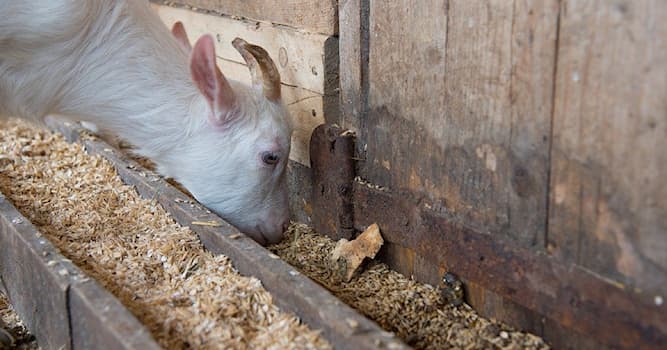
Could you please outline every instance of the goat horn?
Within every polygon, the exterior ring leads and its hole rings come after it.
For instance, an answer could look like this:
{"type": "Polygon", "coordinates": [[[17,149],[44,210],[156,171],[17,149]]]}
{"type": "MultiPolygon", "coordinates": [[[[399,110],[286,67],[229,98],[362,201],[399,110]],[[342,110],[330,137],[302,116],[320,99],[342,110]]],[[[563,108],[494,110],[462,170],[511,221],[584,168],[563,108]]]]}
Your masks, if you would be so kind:
{"type": "Polygon", "coordinates": [[[273,61],[265,50],[258,46],[250,44],[241,38],[237,38],[233,40],[232,44],[245,60],[252,76],[252,81],[254,86],[261,88],[266,98],[273,101],[279,100],[281,95],[280,75],[273,61]]]}

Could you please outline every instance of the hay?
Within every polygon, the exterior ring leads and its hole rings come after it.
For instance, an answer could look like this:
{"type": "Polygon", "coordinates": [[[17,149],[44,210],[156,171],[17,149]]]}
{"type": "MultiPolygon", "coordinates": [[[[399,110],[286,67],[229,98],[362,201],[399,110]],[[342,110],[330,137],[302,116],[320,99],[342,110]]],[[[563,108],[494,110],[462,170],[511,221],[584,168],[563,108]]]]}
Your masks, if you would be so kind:
{"type": "Polygon", "coordinates": [[[201,348],[268,349],[326,349],[331,347],[314,331],[310,330],[292,315],[282,312],[273,304],[271,296],[256,278],[240,276],[225,256],[215,256],[204,250],[196,235],[186,228],[179,226],[156,201],[141,199],[134,189],[123,184],[110,164],[100,157],[87,155],[80,145],[66,143],[61,137],[17,121],[4,122],[0,134],[0,189],[29,220],[71,260],[110,291],[146,326],[161,346],[171,349],[201,348]]]}
{"type": "Polygon", "coordinates": [[[541,338],[530,334],[516,331],[510,327],[499,322],[482,318],[466,304],[457,307],[447,304],[441,299],[438,290],[428,285],[419,283],[391,270],[385,264],[373,262],[361,273],[349,282],[342,282],[337,273],[337,267],[329,258],[336,243],[328,238],[314,233],[307,225],[295,224],[290,227],[287,239],[280,243],[271,247],[270,250],[328,289],[340,299],[375,321],[386,330],[395,333],[408,344],[418,349],[549,349],[541,338]]]}

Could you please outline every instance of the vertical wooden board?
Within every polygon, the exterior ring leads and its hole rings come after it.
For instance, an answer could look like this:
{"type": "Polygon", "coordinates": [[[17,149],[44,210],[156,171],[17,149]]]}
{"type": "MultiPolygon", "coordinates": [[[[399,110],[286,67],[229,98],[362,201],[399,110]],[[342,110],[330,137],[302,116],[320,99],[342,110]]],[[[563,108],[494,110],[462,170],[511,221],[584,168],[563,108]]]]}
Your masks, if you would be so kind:
{"type": "Polygon", "coordinates": [[[369,102],[368,128],[361,131],[361,143],[367,143],[366,161],[361,166],[362,175],[370,181],[394,189],[407,189],[424,196],[438,210],[448,212],[484,231],[512,236],[525,245],[544,246],[549,136],[557,8],[555,0],[537,4],[532,2],[434,0],[425,2],[405,0],[392,2],[370,1],[369,102]]]}
{"type": "Polygon", "coordinates": [[[337,13],[337,0],[285,0],[277,2],[272,0],[180,0],[178,2],[228,15],[235,16],[287,25],[312,32],[333,35],[338,32],[337,13]]]}
{"type": "Polygon", "coordinates": [[[47,349],[70,349],[70,330],[67,301],[68,281],[71,263],[61,261],[62,257],[52,245],[37,231],[35,227],[14,208],[1,193],[0,196],[0,274],[5,285],[7,294],[11,303],[26,325],[36,337],[41,347],[47,349]]]}
{"type": "Polygon", "coordinates": [[[559,0],[536,1],[526,0],[515,0],[514,5],[512,31],[510,96],[511,110],[511,127],[509,140],[510,156],[509,182],[511,187],[508,198],[510,233],[524,242],[544,249],[545,243],[548,194],[549,149],[551,138],[551,116],[553,111],[554,71],[555,67],[559,0]]]}
{"type": "Polygon", "coordinates": [[[562,6],[559,46],[553,137],[549,244],[555,254],[604,276],[663,296],[667,294],[667,206],[667,151],[667,61],[667,2],[654,0],[577,1],[565,0],[562,6]]]}
{"type": "Polygon", "coordinates": [[[340,124],[343,128],[358,131],[361,122],[363,105],[362,100],[362,88],[361,83],[362,65],[362,49],[367,44],[362,36],[362,0],[341,0],[339,3],[340,36],[339,40],[340,44],[339,52],[340,62],[343,62],[342,68],[339,74],[340,78],[340,85],[341,119],[340,124]]]}

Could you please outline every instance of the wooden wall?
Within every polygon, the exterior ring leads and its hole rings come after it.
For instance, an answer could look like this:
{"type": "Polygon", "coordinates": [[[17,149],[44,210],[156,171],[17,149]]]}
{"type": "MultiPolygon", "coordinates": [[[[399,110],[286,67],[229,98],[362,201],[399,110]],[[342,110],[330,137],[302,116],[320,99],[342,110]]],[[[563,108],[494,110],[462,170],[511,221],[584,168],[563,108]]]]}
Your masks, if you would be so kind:
{"type": "Polygon", "coordinates": [[[659,0],[320,0],[182,0],[189,6],[154,4],[167,24],[183,20],[192,40],[204,33],[215,34],[220,64],[225,75],[238,80],[250,80],[242,60],[229,44],[236,35],[266,48],[278,64],[283,82],[283,92],[296,126],[289,169],[292,209],[297,220],[309,223],[314,210],[310,195],[313,187],[308,146],[311,131],[322,122],[336,123],[356,132],[357,181],[354,188],[354,220],[357,230],[372,222],[380,223],[386,243],[380,256],[403,273],[435,285],[444,271],[457,272],[466,283],[468,301],[485,315],[495,317],[544,336],[555,348],[644,347],[667,345],[667,306],[659,301],[667,297],[667,3],[659,0]]]}
{"type": "MultiPolygon", "coordinates": [[[[401,205],[421,206],[498,244],[531,256],[544,257],[544,264],[583,271],[582,279],[593,279],[618,289],[628,298],[650,306],[649,312],[667,312],[660,300],[667,296],[667,2],[656,0],[541,0],[395,0],[340,0],[341,85],[342,125],[357,132],[358,175],[368,183],[381,187],[401,205]]],[[[586,344],[591,339],[563,343],[561,328],[573,327],[567,316],[543,315],[543,309],[494,285],[508,276],[477,277],[462,275],[468,280],[469,301],[489,315],[505,318],[550,338],[562,347],[586,344]]],[[[443,251],[455,236],[444,229],[424,237],[420,230],[396,229],[401,223],[389,220],[384,224],[389,237],[384,257],[401,271],[431,282],[456,264],[445,260],[452,252],[430,253],[426,247],[443,251]]],[[[620,347],[619,340],[603,332],[590,336],[620,347]]],[[[406,215],[404,227],[425,218],[406,215]]],[[[526,286],[536,293],[547,291],[544,286],[526,286]]],[[[524,267],[503,270],[507,276],[524,267]]],[[[578,296],[581,291],[572,286],[568,292],[578,296]]],[[[526,282],[549,284],[533,277],[526,282]]],[[[365,215],[373,209],[354,211],[365,215]]],[[[608,300],[592,301],[604,306],[608,300]]]]}

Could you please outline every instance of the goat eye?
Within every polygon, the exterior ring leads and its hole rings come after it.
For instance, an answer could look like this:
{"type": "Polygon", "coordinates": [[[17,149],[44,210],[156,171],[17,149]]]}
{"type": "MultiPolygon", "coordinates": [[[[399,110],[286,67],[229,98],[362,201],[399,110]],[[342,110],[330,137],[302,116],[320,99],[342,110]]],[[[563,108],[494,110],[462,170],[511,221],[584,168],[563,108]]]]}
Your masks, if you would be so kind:
{"type": "Polygon", "coordinates": [[[263,152],[262,155],[262,160],[265,164],[269,165],[273,165],[277,164],[279,160],[279,156],[276,154],[272,152],[263,152]]]}

